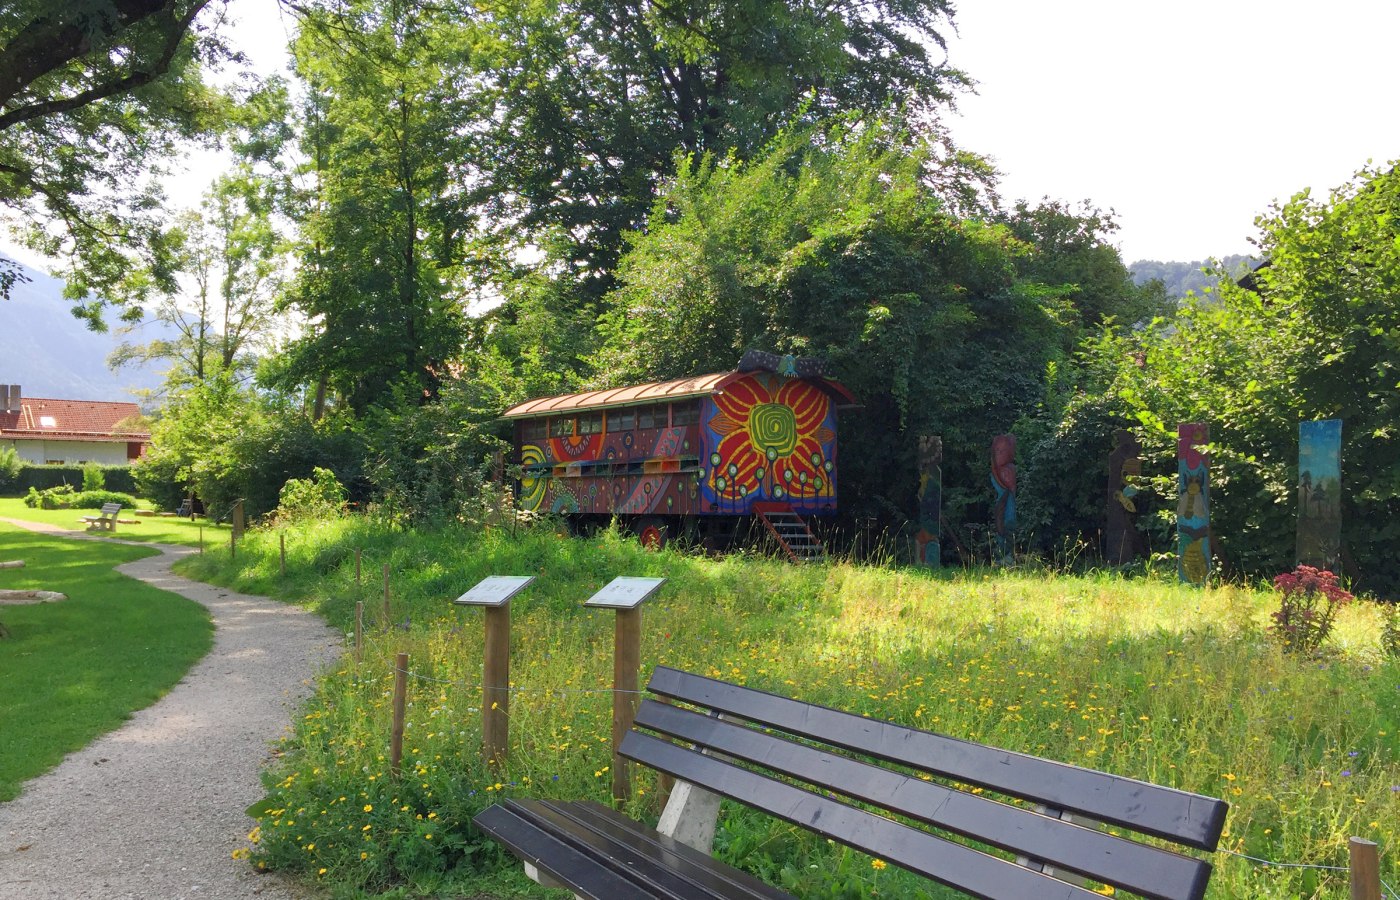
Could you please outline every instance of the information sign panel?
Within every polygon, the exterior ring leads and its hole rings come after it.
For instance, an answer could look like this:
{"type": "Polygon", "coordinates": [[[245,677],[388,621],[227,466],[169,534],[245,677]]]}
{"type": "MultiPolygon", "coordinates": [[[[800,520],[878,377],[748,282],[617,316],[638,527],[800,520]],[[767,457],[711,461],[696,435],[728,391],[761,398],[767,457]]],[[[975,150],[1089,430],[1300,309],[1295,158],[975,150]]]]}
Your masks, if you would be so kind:
{"type": "Polygon", "coordinates": [[[504,605],[534,580],[534,576],[492,576],[486,578],[462,595],[454,600],[453,604],[497,607],[504,605]]]}
{"type": "Polygon", "coordinates": [[[585,603],[586,607],[621,609],[632,609],[637,607],[657,591],[666,579],[662,578],[628,577],[617,577],[600,590],[585,603]]]}

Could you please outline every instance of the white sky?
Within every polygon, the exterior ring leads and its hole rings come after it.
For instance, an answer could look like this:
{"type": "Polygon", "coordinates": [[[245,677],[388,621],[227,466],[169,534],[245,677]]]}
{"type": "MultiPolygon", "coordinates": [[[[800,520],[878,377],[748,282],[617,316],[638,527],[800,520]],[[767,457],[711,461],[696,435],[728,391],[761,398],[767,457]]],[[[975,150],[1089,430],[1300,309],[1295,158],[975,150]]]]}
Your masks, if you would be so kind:
{"type": "Polygon", "coordinates": [[[964,148],[993,156],[1004,175],[1001,187],[1006,198],[1085,200],[1117,211],[1121,228],[1117,237],[1124,259],[1192,260],[1250,251],[1253,221],[1275,199],[1286,199],[1307,186],[1323,196],[1372,159],[1379,164],[1400,158],[1396,40],[1400,37],[1400,4],[1392,0],[1339,0],[1305,4],[1296,0],[1180,0],[1150,3],[1133,0],[960,0],[954,17],[960,34],[950,44],[950,62],[979,81],[978,95],[960,100],[961,115],[949,120],[953,136],[964,148]]]}
{"type": "MultiPolygon", "coordinates": [[[[1392,0],[1339,0],[1305,5],[1297,0],[1178,0],[1169,4],[1126,0],[960,0],[955,11],[958,34],[950,40],[950,61],[979,81],[978,94],[963,97],[948,124],[960,146],[995,158],[1005,198],[1084,200],[1116,211],[1121,228],[1116,239],[1127,262],[1145,258],[1186,261],[1249,251],[1254,219],[1273,201],[1308,187],[1321,194],[1345,181],[1369,159],[1382,163],[1400,158],[1400,115],[1396,115],[1395,41],[1400,34],[1400,4],[1392,0]]],[[[280,69],[288,27],[274,0],[232,0],[233,39],[263,73],[280,69]]],[[[192,158],[169,192],[183,204],[193,204],[219,165],[216,156],[192,158]]],[[[0,239],[0,249],[31,263],[39,262],[0,239]]]]}

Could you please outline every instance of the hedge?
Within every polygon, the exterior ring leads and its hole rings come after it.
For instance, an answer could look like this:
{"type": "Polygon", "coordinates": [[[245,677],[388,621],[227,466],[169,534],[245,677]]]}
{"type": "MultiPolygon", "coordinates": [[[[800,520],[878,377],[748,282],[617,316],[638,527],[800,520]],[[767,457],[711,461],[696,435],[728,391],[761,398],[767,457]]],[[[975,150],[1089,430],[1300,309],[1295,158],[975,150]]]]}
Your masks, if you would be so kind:
{"type": "MultiPolygon", "coordinates": [[[[80,491],[83,486],[83,472],[85,465],[40,465],[24,464],[13,481],[0,487],[0,492],[13,496],[24,496],[31,487],[41,491],[67,483],[80,491]]],[[[99,465],[105,479],[105,490],[136,494],[137,490],[130,466],[116,465],[99,465]]]]}

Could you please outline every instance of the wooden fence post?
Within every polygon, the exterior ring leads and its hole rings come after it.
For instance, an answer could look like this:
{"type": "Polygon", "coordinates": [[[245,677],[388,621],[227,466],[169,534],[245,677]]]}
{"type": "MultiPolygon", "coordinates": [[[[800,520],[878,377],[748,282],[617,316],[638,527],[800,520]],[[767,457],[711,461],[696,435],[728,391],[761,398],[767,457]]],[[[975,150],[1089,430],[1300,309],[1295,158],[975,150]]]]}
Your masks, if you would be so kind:
{"type": "Polygon", "coordinates": [[[485,608],[485,639],[483,685],[483,751],[489,765],[497,765],[507,760],[509,745],[509,712],[510,604],[497,605],[485,608]]]}
{"type": "Polygon", "coordinates": [[[280,577],[286,577],[286,560],[285,537],[284,533],[279,535],[280,569],[280,577]]]}
{"type": "Polygon", "coordinates": [[[363,601],[357,601],[355,612],[355,625],[354,636],[355,660],[358,664],[362,659],[363,637],[363,627],[364,605],[363,601]]]}
{"type": "Polygon", "coordinates": [[[393,699],[393,721],[391,739],[391,775],[396,778],[400,775],[406,699],[407,670],[409,657],[407,653],[401,652],[396,655],[395,670],[395,679],[393,699]]]}
{"type": "Polygon", "coordinates": [[[1349,860],[1350,896],[1351,900],[1382,900],[1380,881],[1378,845],[1374,842],[1358,837],[1351,837],[1349,841],[1349,860]]]}
{"type": "Polygon", "coordinates": [[[235,504],[233,509],[231,525],[232,532],[236,537],[242,538],[245,528],[245,524],[244,501],[240,499],[235,504]]]}

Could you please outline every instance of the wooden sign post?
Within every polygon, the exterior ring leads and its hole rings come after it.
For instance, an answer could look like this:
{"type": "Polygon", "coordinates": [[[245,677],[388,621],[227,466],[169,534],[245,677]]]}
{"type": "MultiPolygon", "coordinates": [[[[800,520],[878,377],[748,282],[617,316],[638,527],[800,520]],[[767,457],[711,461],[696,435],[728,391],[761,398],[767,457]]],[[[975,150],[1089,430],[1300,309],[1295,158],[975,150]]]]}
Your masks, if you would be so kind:
{"type": "Polygon", "coordinates": [[[241,539],[245,529],[245,524],[244,501],[241,499],[235,502],[232,513],[231,522],[231,528],[234,539],[241,539]]]}
{"type": "Polygon", "coordinates": [[[618,577],[605,586],[585,603],[586,607],[615,609],[614,681],[612,731],[613,756],[612,763],[612,788],[614,801],[621,804],[631,797],[630,773],[627,761],[617,753],[622,740],[632,726],[638,701],[641,637],[641,604],[655,593],[666,581],[662,578],[618,577]]]}
{"type": "Polygon", "coordinates": [[[401,652],[396,655],[394,688],[392,706],[391,755],[390,765],[391,775],[396,778],[400,775],[401,766],[406,700],[407,669],[409,657],[407,653],[401,652]]]}
{"type": "Polygon", "coordinates": [[[452,602],[458,605],[485,607],[485,635],[482,712],[483,755],[490,766],[504,761],[508,754],[509,700],[510,600],[534,580],[534,576],[493,576],[485,579],[452,602]]]}

